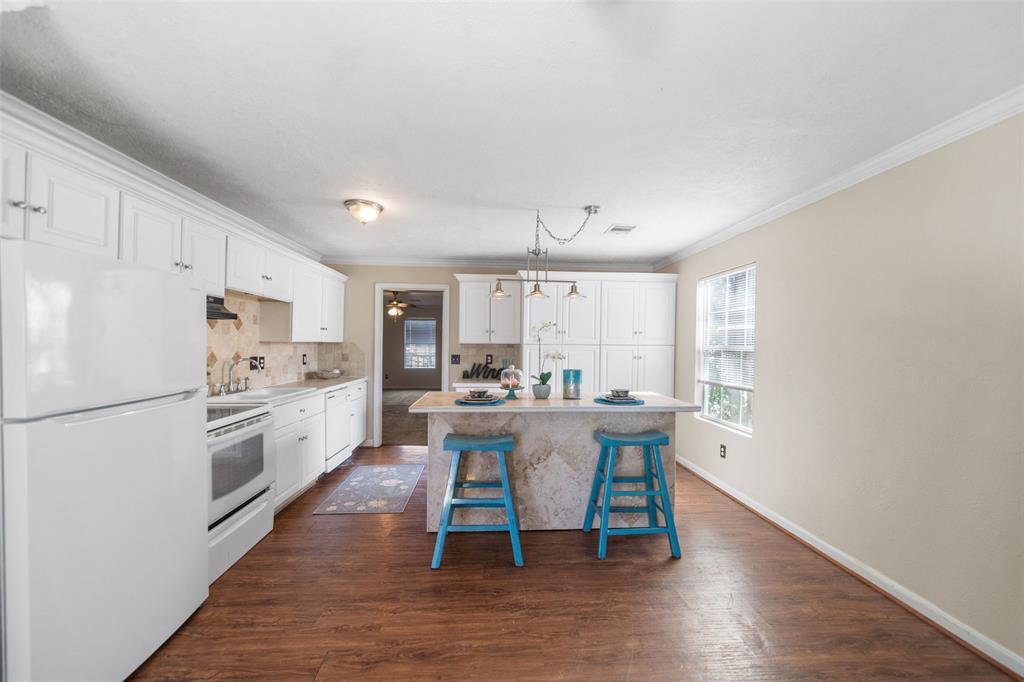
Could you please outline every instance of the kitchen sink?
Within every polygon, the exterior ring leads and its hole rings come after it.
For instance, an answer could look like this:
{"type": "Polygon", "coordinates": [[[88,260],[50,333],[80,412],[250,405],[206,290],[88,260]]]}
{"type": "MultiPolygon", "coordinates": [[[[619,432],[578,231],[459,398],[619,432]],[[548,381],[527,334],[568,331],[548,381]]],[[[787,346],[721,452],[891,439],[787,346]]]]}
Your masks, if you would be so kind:
{"type": "Polygon", "coordinates": [[[295,397],[315,392],[316,388],[300,388],[268,387],[220,396],[209,396],[207,403],[212,404],[217,404],[247,402],[275,402],[287,398],[295,397]]]}

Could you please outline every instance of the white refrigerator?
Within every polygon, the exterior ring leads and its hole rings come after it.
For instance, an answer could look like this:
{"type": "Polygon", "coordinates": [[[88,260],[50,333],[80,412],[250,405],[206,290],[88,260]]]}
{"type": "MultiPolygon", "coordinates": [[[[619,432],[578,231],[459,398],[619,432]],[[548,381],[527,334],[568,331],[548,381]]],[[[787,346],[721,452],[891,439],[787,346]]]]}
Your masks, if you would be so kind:
{"type": "Polygon", "coordinates": [[[207,507],[209,468],[205,444],[205,298],[185,277],[32,242],[0,240],[0,361],[2,436],[3,655],[8,680],[122,680],[156,650],[207,597],[207,507]]]}

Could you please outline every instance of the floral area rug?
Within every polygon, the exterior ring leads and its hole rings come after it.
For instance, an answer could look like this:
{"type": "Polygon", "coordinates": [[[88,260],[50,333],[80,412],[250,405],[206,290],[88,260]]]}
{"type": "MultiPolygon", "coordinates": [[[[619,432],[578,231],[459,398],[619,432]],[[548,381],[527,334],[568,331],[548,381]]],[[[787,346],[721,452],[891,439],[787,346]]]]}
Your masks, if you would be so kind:
{"type": "Polygon", "coordinates": [[[423,470],[423,465],[359,465],[319,506],[313,514],[384,513],[399,513],[403,512],[423,470]]]}

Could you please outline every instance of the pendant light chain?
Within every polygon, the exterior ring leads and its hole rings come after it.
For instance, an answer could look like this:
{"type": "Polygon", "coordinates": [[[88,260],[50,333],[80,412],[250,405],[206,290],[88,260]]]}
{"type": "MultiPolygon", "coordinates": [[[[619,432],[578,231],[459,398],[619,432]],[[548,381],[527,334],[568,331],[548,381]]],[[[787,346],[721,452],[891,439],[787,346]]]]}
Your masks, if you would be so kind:
{"type": "Polygon", "coordinates": [[[587,214],[581,226],[569,237],[560,237],[551,232],[541,218],[539,208],[537,211],[537,231],[535,240],[536,248],[539,248],[539,228],[543,228],[550,238],[554,240],[558,245],[563,246],[574,240],[585,228],[591,216],[597,213],[599,207],[591,205],[583,207],[587,214]]]}

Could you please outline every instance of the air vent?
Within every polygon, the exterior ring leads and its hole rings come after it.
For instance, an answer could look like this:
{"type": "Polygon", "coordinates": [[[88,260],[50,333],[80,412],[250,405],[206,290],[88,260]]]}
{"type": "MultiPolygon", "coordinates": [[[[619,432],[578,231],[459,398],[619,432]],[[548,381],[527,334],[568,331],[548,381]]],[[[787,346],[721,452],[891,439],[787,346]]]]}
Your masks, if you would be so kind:
{"type": "Polygon", "coordinates": [[[629,233],[636,229],[636,225],[611,224],[605,231],[606,234],[620,235],[629,233]]]}

